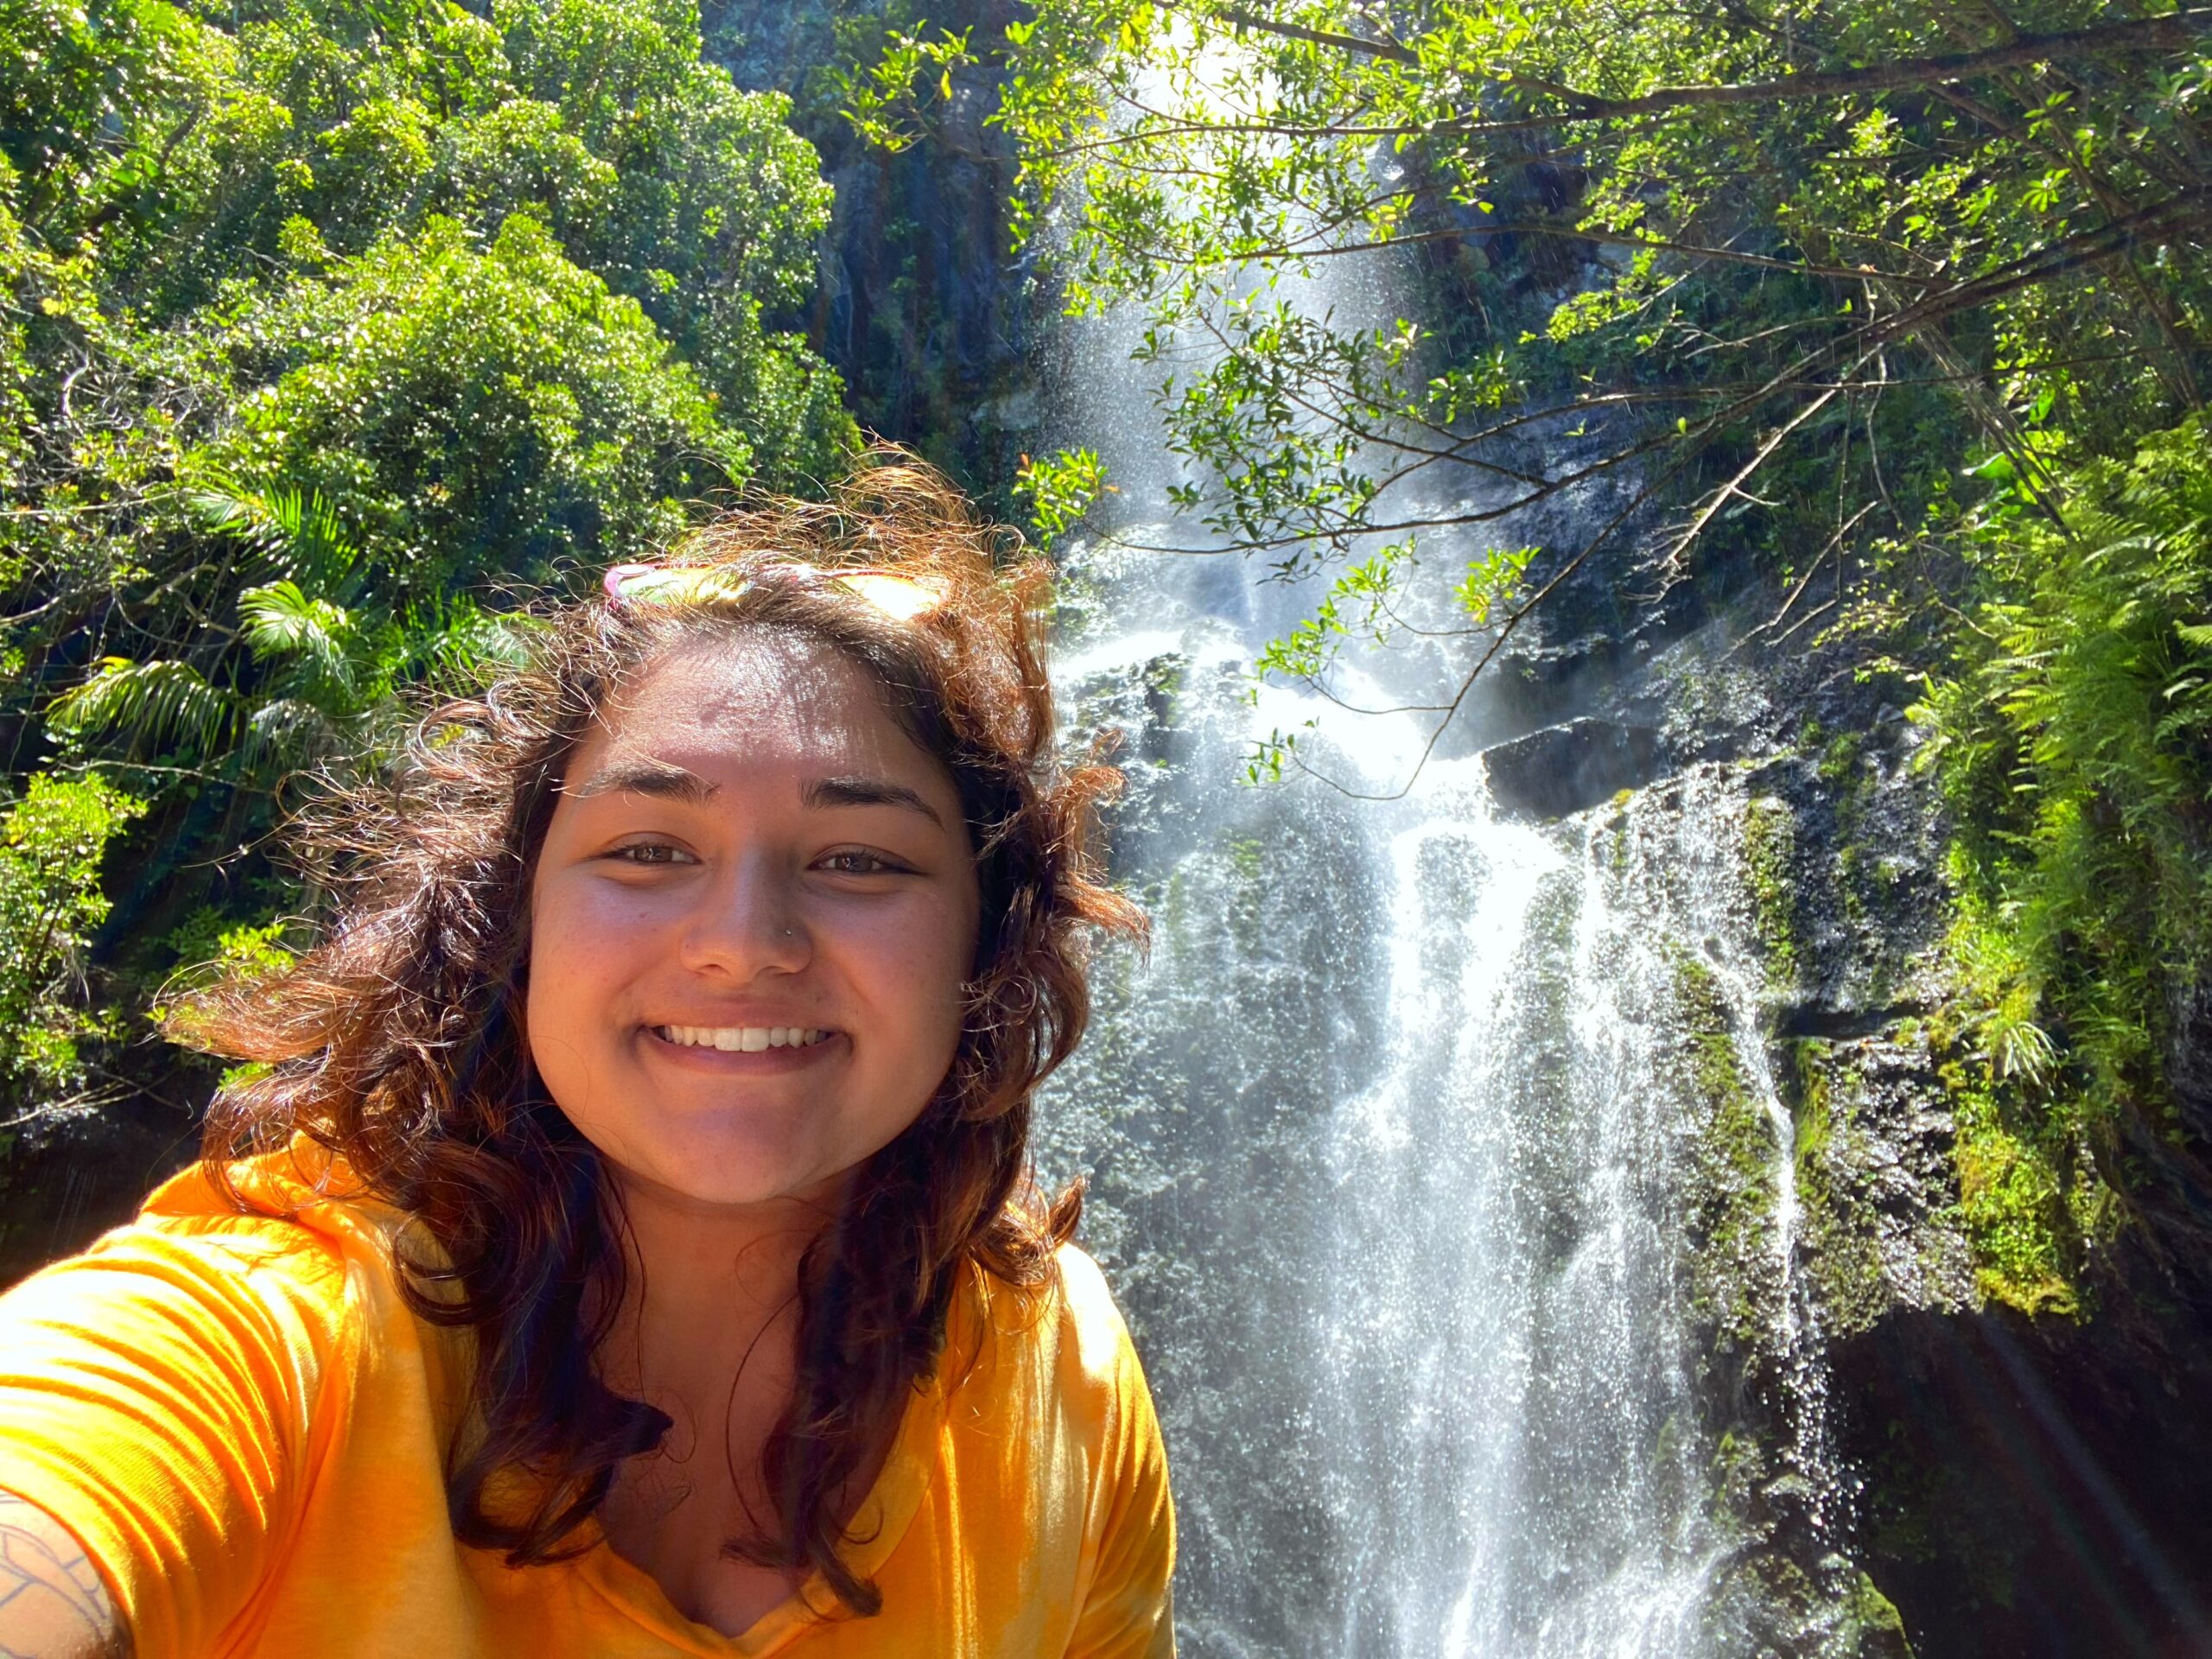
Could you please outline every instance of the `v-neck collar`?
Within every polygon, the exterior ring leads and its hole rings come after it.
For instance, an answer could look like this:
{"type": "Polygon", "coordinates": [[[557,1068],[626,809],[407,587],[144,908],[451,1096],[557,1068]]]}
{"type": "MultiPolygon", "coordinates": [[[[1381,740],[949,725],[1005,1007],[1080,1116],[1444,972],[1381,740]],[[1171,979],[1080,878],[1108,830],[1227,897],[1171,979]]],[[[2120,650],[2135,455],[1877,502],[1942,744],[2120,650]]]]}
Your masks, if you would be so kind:
{"type": "MultiPolygon", "coordinates": [[[[836,1603],[820,1573],[811,1571],[798,1591],[766,1611],[742,1633],[730,1637],[682,1615],[652,1574],[615,1553],[601,1534],[575,1564],[582,1577],[622,1612],[684,1652],[710,1659],[759,1659],[777,1650],[836,1603]]],[[[856,1577],[865,1580],[880,1570],[901,1541],[918,1509],[937,1463],[938,1443],[945,1417],[944,1369],[941,1363],[934,1376],[913,1391],[884,1464],[846,1529],[858,1541],[847,1556],[856,1577]]]]}

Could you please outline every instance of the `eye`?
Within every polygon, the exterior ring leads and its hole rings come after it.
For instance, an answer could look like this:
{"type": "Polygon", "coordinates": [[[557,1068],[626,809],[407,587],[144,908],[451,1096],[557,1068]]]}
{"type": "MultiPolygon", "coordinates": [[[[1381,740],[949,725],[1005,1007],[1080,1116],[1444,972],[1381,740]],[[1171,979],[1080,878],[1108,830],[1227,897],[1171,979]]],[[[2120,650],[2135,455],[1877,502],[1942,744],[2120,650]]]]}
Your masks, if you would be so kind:
{"type": "Polygon", "coordinates": [[[878,854],[863,849],[843,849],[826,855],[817,861],[817,868],[836,874],[851,875],[873,875],[906,873],[906,868],[878,854]]]}
{"type": "Polygon", "coordinates": [[[605,856],[614,861],[647,868],[665,867],[696,861],[688,851],[671,843],[644,841],[612,849],[605,856]]]}

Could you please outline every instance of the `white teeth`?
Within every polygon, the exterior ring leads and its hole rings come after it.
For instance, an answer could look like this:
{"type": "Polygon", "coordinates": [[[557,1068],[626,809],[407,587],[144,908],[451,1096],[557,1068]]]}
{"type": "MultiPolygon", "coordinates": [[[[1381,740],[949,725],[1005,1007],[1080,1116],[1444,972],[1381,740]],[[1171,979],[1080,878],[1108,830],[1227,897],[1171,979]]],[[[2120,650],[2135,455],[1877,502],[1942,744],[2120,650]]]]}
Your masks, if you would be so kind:
{"type": "Polygon", "coordinates": [[[826,1029],[792,1027],[700,1027],[666,1026],[655,1028],[664,1039],[677,1046],[712,1047],[723,1052],[760,1052],[773,1046],[808,1046],[823,1041],[828,1034],[826,1029]]]}

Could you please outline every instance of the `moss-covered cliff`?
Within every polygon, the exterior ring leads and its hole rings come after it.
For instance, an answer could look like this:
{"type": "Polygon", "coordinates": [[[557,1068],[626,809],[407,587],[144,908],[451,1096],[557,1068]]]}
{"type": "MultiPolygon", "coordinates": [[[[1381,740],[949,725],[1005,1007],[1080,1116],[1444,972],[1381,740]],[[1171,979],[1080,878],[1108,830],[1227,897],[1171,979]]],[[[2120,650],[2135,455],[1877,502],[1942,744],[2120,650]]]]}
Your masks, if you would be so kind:
{"type": "MultiPolygon", "coordinates": [[[[1644,670],[1596,680],[1598,717],[1658,723],[1680,764],[1737,779],[1733,819],[1707,826],[1738,861],[1744,913],[1735,919],[1758,960],[1757,1033],[1747,1035],[1703,963],[1685,953],[1675,1016],[1679,1071],[1700,1109],[1689,1214],[1711,1411],[1748,1534],[1739,1571],[1820,1606],[1863,1609],[1864,1632],[1809,1627],[1777,1650],[1983,1655],[2196,1652],[2212,1596],[2212,1526],[2198,1497],[2212,1464],[2212,1329],[2202,1266],[2177,1250],[2195,1218],[2167,1213],[2158,1182],[2115,1186],[2082,1144],[2054,1140],[1991,1059],[1983,1014],[1959,958],[1956,826],[1895,685],[1859,672],[1853,652],[1762,652],[1742,638],[1776,601],[1755,584],[1717,610],[1683,617],[1672,641],[1660,630],[1644,670]],[[1753,1041],[1791,1116],[1797,1273],[1817,1338],[1821,1411],[1843,1500],[1823,1529],[1791,1507],[1788,1481],[1807,1402],[1791,1397],[1770,1250],[1781,1195],[1745,1042],[1753,1041]]],[[[1669,812],[1678,776],[1662,758],[1657,779],[1604,812],[1669,812]]],[[[2185,1087],[2192,1059],[2177,1050],[2175,1074],[2185,1087]]]]}

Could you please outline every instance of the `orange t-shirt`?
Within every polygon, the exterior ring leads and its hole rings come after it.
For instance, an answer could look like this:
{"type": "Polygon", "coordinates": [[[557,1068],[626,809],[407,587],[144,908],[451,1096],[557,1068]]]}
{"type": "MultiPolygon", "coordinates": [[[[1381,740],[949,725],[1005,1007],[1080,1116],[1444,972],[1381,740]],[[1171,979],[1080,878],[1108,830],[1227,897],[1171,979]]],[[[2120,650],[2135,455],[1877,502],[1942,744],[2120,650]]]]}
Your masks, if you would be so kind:
{"type": "MultiPolygon", "coordinates": [[[[794,1599],[731,1639],[678,1614],[651,1578],[598,1541],[572,1560],[521,1569],[454,1539],[442,1468],[461,1403],[461,1338],[418,1321],[404,1300],[389,1249],[391,1212],[292,1187],[289,1219],[236,1214],[194,1171],[161,1187],[137,1220],[0,1296],[0,1488],[31,1501],[68,1528],[99,1567],[144,1659],[209,1655],[326,1659],[663,1659],[674,1655],[894,1659],[1172,1655],[1173,1518],[1159,1429],[1138,1358],[1096,1265],[1071,1246],[1060,1252],[1062,1294],[1014,1292],[979,1274],[956,1303],[945,1352],[976,1363],[950,1363],[911,1400],[886,1465],[853,1522],[852,1563],[884,1596],[878,1617],[818,1618],[794,1599]]],[[[813,1607],[834,1605],[818,1578],[808,1586],[813,1607]]]]}

